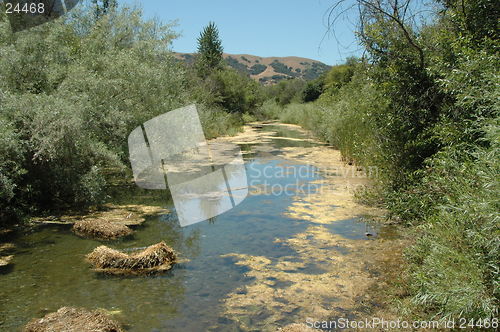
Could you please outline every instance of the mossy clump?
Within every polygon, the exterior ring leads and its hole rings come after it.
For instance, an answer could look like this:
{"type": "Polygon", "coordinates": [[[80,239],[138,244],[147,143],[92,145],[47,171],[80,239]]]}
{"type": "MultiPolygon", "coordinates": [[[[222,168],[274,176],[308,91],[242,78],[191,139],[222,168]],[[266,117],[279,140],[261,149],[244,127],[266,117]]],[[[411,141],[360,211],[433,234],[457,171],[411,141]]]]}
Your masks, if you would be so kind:
{"type": "Polygon", "coordinates": [[[23,332],[65,332],[69,331],[90,332],[122,332],[123,330],[118,322],[111,319],[105,314],[98,310],[90,311],[82,308],[66,307],[62,307],[56,312],[50,313],[40,319],[34,319],[24,327],[23,332]]]}
{"type": "Polygon", "coordinates": [[[174,250],[163,242],[149,246],[142,250],[135,251],[129,254],[104,246],[100,246],[95,249],[85,257],[94,267],[94,271],[115,274],[130,274],[134,275],[141,274],[147,274],[169,270],[176,261],[177,256],[174,250]]]}
{"type": "Polygon", "coordinates": [[[115,222],[111,222],[107,220],[93,219],[83,219],[85,220],[80,220],[75,223],[72,228],[73,232],[78,235],[84,237],[90,237],[99,239],[104,240],[111,240],[130,235],[134,232],[130,228],[123,224],[115,222]]]}

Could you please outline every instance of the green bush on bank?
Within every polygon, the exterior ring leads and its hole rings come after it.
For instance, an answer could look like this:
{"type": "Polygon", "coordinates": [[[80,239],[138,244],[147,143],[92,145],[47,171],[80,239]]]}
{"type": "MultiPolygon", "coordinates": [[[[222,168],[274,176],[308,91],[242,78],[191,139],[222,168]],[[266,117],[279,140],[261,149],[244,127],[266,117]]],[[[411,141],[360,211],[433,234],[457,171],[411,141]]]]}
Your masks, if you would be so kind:
{"type": "Polygon", "coordinates": [[[0,16],[0,225],[18,220],[20,217],[39,212],[82,208],[102,202],[107,198],[107,186],[111,176],[126,179],[125,170],[129,167],[127,137],[132,130],[151,118],[166,112],[195,102],[199,104],[201,121],[208,137],[235,133],[241,126],[241,115],[237,112],[249,112],[259,101],[247,91],[255,88],[231,71],[216,73],[217,94],[192,78],[191,69],[180,64],[169,49],[171,42],[176,36],[171,25],[161,25],[154,21],[144,21],[140,9],[110,8],[106,14],[96,16],[92,6],[88,4],[59,19],[28,30],[12,33],[3,10],[0,16]],[[206,98],[199,97],[200,90],[206,98]]]}
{"type": "Polygon", "coordinates": [[[2,126],[2,141],[7,141],[0,156],[1,178],[3,183],[0,203],[2,221],[38,210],[60,210],[72,207],[83,207],[104,201],[106,195],[106,174],[110,168],[120,170],[128,164],[127,136],[132,129],[152,117],[184,105],[189,101],[181,68],[168,50],[168,46],[175,35],[169,27],[142,20],[140,11],[126,8],[114,11],[97,19],[90,8],[83,8],[64,18],[24,31],[12,33],[4,15],[0,19],[0,122],[2,126]]]}

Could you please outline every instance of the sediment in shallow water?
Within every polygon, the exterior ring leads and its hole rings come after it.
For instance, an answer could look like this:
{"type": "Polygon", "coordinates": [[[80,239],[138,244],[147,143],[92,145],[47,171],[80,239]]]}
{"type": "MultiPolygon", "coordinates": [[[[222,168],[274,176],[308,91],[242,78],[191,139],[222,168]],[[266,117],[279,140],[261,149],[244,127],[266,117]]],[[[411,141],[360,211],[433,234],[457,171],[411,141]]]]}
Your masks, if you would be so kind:
{"type": "Polygon", "coordinates": [[[278,329],[277,332],[309,332],[320,331],[320,330],[312,328],[304,324],[293,323],[295,324],[290,324],[284,327],[278,329]]]}

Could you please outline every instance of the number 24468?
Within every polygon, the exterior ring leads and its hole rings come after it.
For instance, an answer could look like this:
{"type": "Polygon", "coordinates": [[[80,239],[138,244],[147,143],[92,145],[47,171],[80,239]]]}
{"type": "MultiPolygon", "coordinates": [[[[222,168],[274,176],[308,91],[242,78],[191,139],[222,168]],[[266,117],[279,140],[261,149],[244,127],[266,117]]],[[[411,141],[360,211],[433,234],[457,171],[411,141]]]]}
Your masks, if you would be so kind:
{"type": "Polygon", "coordinates": [[[43,14],[45,11],[45,4],[43,3],[26,3],[22,4],[18,3],[14,5],[14,4],[7,2],[6,5],[6,12],[7,14],[18,13],[43,14]]]}

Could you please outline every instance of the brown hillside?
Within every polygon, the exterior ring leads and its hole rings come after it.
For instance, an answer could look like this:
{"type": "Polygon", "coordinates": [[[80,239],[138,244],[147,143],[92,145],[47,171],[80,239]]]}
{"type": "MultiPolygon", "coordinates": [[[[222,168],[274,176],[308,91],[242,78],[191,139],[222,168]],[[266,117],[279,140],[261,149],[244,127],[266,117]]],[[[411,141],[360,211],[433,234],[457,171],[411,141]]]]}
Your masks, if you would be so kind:
{"type": "MultiPolygon", "coordinates": [[[[301,78],[307,80],[315,79],[331,67],[319,61],[306,58],[292,56],[286,57],[263,57],[247,54],[230,54],[224,53],[224,58],[230,66],[248,75],[263,84],[274,84],[284,79],[295,78],[301,78]]],[[[194,56],[192,53],[175,53],[175,57],[189,62],[193,62],[194,56]]]]}

